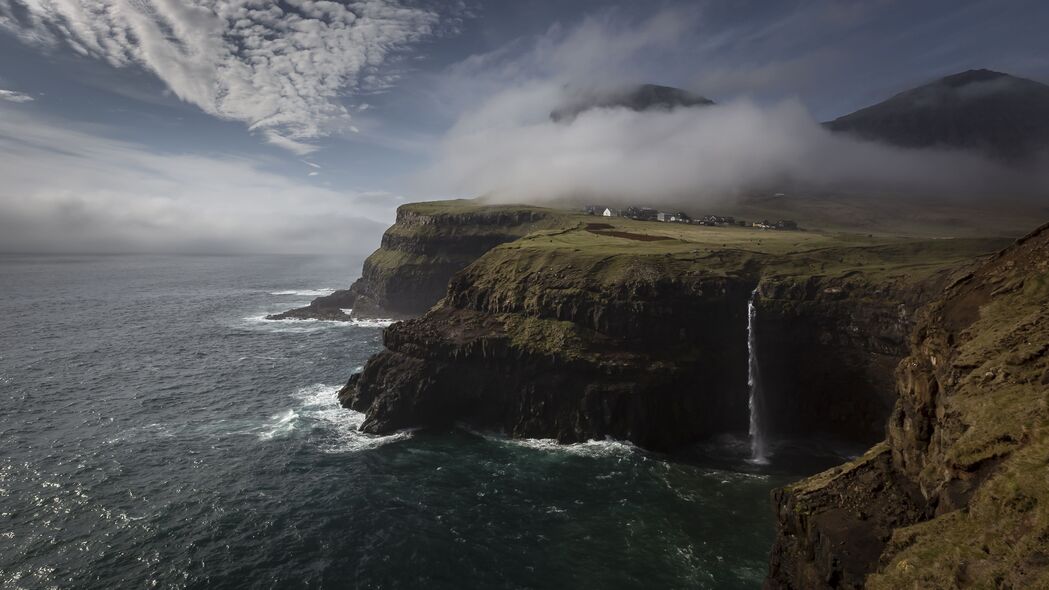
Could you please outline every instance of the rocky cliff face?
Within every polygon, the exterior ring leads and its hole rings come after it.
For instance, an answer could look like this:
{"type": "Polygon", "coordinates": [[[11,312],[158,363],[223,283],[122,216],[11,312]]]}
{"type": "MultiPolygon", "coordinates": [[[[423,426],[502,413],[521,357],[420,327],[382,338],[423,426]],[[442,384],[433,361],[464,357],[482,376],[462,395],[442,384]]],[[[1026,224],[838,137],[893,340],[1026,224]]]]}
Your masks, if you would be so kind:
{"type": "MultiPolygon", "coordinates": [[[[367,414],[364,430],[382,434],[406,427],[465,423],[522,437],[549,437],[568,442],[609,436],[629,440],[649,449],[668,450],[715,433],[747,430],[747,304],[757,284],[759,352],[775,430],[834,433],[856,441],[873,442],[879,437],[893,400],[876,386],[891,380],[892,368],[905,353],[904,336],[913,325],[911,310],[924,300],[928,285],[942,279],[943,272],[926,272],[921,280],[904,280],[824,268],[831,257],[836,264],[858,256],[851,246],[841,251],[822,247],[817,253],[772,254],[679,241],[604,228],[605,223],[535,235],[497,247],[452,278],[446,297],[423,317],[391,326],[385,334],[385,348],[339,394],[344,405],[367,414]],[[806,271],[815,268],[830,271],[817,277],[806,271]]],[[[885,262],[887,254],[863,249],[863,254],[885,262]]]]}
{"type": "Polygon", "coordinates": [[[1049,230],[1046,225],[947,287],[940,298],[922,311],[910,341],[910,354],[896,370],[896,391],[899,397],[888,423],[887,438],[860,459],[775,493],[779,532],[772,556],[766,588],[956,588],[960,587],[1049,588],[1049,410],[1049,230]]]}
{"type": "Polygon", "coordinates": [[[860,275],[840,277],[768,278],[761,283],[758,302],[758,318],[755,324],[761,366],[767,430],[774,436],[790,436],[823,432],[842,439],[872,444],[884,437],[885,421],[894,404],[893,372],[896,365],[907,353],[907,336],[914,327],[914,314],[945,281],[948,273],[944,272],[914,283],[903,284],[893,281],[871,281],[860,275]]]}
{"type": "Polygon", "coordinates": [[[746,428],[745,353],[746,300],[752,285],[745,277],[675,276],[663,271],[667,261],[641,259],[622,282],[604,283],[598,273],[572,272],[543,265],[520,267],[512,256],[496,250],[454,279],[445,300],[421,318],[394,325],[385,333],[386,350],[373,358],[339,395],[344,404],[368,414],[363,430],[382,433],[410,426],[466,423],[520,437],[550,437],[567,442],[612,436],[654,449],[669,449],[700,436],[725,429],[746,428]]]}
{"type": "Polygon", "coordinates": [[[396,223],[385,232],[379,249],[365,260],[360,278],[349,288],[315,299],[309,306],[274,315],[268,319],[305,319],[348,320],[354,317],[406,318],[421,315],[444,295],[450,278],[457,272],[497,245],[515,240],[536,229],[561,226],[564,218],[552,210],[521,206],[482,206],[470,201],[451,201],[402,205],[397,211],[396,223]]]}

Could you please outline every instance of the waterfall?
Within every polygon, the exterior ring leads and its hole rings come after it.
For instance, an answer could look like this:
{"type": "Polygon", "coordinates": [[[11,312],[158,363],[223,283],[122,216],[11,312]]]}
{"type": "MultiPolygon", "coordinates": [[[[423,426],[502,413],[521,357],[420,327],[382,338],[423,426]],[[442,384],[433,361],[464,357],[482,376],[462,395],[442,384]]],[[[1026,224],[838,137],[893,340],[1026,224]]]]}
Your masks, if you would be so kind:
{"type": "Polygon", "coordinates": [[[760,371],[756,348],[756,336],[754,330],[754,325],[757,313],[754,301],[758,291],[755,287],[748,302],[747,340],[748,352],[748,375],[747,380],[749,392],[748,404],[749,410],[749,432],[751,452],[750,462],[758,464],[764,464],[768,463],[765,439],[761,429],[761,392],[760,371]]]}

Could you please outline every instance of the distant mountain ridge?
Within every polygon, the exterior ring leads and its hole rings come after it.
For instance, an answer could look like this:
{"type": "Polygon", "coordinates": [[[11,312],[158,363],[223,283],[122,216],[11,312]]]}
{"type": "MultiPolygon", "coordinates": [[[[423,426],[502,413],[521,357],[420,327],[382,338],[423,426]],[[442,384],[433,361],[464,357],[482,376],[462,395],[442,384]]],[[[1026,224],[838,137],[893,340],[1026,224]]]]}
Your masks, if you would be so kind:
{"type": "Polygon", "coordinates": [[[625,107],[635,111],[660,110],[672,110],[679,107],[708,106],[715,104],[712,100],[679,88],[650,84],[644,84],[621,91],[587,96],[551,112],[549,117],[555,122],[570,121],[583,112],[597,108],[625,107]]]}
{"type": "Polygon", "coordinates": [[[976,150],[995,157],[1012,160],[1026,158],[1039,151],[1049,147],[1049,86],[1035,81],[985,69],[978,69],[955,74],[916,88],[902,92],[882,102],[836,119],[824,124],[832,131],[849,133],[863,138],[911,148],[940,147],[976,150]]]}
{"type": "MultiPolygon", "coordinates": [[[[1003,160],[1020,161],[1049,148],[1049,86],[1040,82],[986,69],[975,69],[951,75],[921,86],[901,92],[884,101],[822,124],[830,130],[907,148],[943,148],[971,150],[1003,160]]],[[[549,118],[555,122],[570,122],[582,113],[593,109],[623,107],[636,111],[662,110],[667,111],[677,108],[715,105],[713,100],[679,88],[650,84],[644,84],[613,92],[584,94],[551,112],[549,118]]]]}

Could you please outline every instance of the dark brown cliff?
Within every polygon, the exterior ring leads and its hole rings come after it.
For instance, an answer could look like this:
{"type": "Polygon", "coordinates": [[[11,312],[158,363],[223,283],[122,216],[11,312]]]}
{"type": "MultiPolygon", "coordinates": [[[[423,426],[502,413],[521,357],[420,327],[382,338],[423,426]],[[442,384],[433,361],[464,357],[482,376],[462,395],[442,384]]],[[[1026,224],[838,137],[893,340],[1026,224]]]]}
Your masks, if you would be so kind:
{"type": "Polygon", "coordinates": [[[844,387],[856,383],[889,383],[893,367],[905,353],[904,338],[913,325],[912,312],[947,271],[986,242],[960,242],[948,245],[933,242],[841,243],[833,236],[682,227],[665,224],[620,221],[625,232],[601,222],[542,232],[496,247],[452,278],[446,296],[423,317],[390,326],[385,335],[385,347],[339,394],[344,405],[367,414],[363,429],[377,434],[415,426],[445,426],[459,422],[520,437],[555,438],[565,442],[610,436],[665,451],[717,433],[747,430],[747,304],[756,286],[757,323],[766,384],[775,392],[773,429],[803,428],[868,443],[879,439],[893,400],[875,385],[844,387]],[[782,353],[789,362],[774,360],[782,353]]]}
{"type": "Polygon", "coordinates": [[[442,297],[452,276],[495,246],[521,237],[537,229],[563,226],[565,217],[550,209],[511,205],[484,205],[471,201],[440,201],[402,205],[398,208],[396,222],[384,233],[380,247],[365,260],[360,278],[349,288],[316,299],[308,306],[273,315],[268,319],[303,319],[348,320],[352,317],[406,318],[421,315],[442,297]]]}
{"type": "Polygon", "coordinates": [[[940,298],[923,310],[910,340],[910,354],[896,370],[896,391],[899,397],[888,423],[887,439],[861,458],[775,493],[779,532],[772,556],[766,588],[1049,588],[1049,355],[1049,229],[1046,225],[947,287],[940,298]]]}

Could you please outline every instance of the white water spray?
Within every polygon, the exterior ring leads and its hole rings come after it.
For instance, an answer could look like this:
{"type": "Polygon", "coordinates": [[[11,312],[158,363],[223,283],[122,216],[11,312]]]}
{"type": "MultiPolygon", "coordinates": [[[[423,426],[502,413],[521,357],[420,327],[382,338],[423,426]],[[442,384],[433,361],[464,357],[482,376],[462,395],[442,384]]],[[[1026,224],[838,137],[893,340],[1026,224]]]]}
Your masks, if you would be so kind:
{"type": "Polygon", "coordinates": [[[756,336],[754,330],[754,324],[757,312],[754,301],[758,291],[756,287],[748,302],[747,342],[748,350],[748,379],[749,397],[748,401],[749,411],[749,432],[751,451],[750,462],[758,464],[767,464],[768,462],[765,440],[761,428],[760,404],[761,400],[760,370],[756,350],[756,336]]]}

